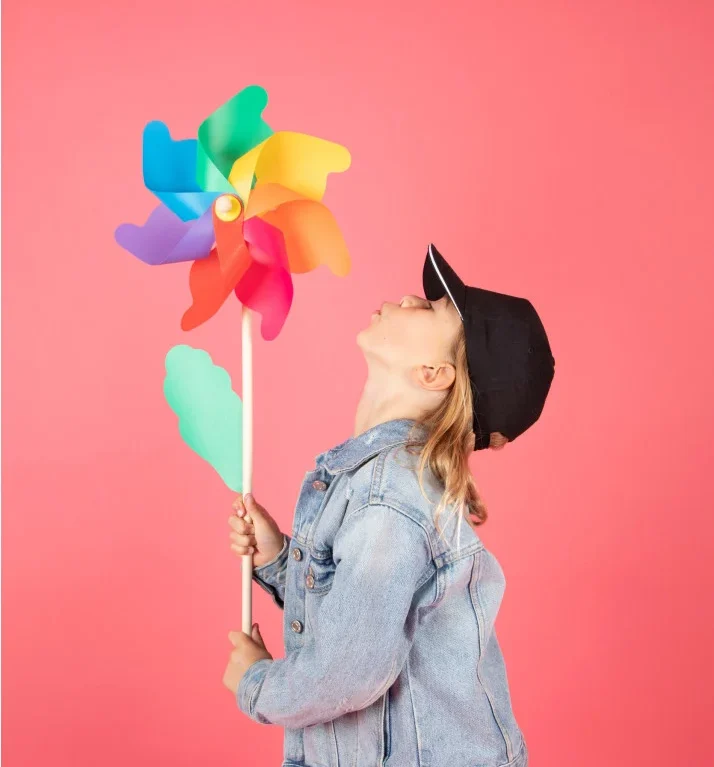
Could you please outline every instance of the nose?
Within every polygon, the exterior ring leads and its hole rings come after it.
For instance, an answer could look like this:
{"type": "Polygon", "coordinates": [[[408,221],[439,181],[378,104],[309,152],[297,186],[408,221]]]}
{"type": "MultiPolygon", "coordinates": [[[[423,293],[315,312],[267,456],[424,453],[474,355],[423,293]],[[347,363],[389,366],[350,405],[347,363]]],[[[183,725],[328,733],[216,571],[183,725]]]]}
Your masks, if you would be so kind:
{"type": "Polygon", "coordinates": [[[400,302],[399,306],[410,306],[417,305],[425,303],[425,299],[412,294],[408,294],[403,297],[400,302]]]}

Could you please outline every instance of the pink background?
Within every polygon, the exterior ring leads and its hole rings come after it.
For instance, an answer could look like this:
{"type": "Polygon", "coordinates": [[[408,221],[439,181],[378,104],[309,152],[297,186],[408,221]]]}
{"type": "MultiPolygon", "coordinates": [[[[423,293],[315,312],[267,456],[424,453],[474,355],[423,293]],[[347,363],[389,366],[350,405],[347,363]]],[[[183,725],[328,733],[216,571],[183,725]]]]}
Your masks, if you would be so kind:
{"type": "MultiPolygon", "coordinates": [[[[194,136],[200,120],[245,85],[259,82],[271,96],[265,117],[274,128],[303,131],[342,142],[352,151],[352,169],[331,179],[326,200],[343,228],[354,262],[350,276],[336,279],[325,267],[295,278],[296,301],[278,339],[255,343],[255,494],[289,531],[300,481],[318,453],[349,437],[366,367],[354,339],[378,303],[421,291],[421,265],[431,239],[471,284],[529,297],[543,318],[558,364],[542,420],[502,453],[473,455],[472,468],[492,514],[481,535],[504,567],[508,584],[497,627],[508,668],[514,711],[527,739],[533,767],[710,764],[714,758],[711,730],[714,645],[711,456],[714,73],[714,9],[707,2],[358,3],[202,3],[144,1],[134,11],[129,4],[5,0],[3,10],[2,517],[2,754],[4,766],[280,765],[283,731],[244,718],[221,680],[230,649],[228,630],[240,628],[240,564],[228,545],[231,494],[210,467],[184,446],[162,394],[164,354],[177,342],[203,347],[240,382],[240,304],[232,299],[200,329],[183,334],[178,321],[188,302],[187,265],[150,269],[114,244],[113,229],[122,221],[142,222],[156,203],[141,179],[141,129],[149,119],[165,120],[176,137],[194,136]]],[[[281,657],[281,611],[255,586],[254,615],[273,654],[281,657]]]]}

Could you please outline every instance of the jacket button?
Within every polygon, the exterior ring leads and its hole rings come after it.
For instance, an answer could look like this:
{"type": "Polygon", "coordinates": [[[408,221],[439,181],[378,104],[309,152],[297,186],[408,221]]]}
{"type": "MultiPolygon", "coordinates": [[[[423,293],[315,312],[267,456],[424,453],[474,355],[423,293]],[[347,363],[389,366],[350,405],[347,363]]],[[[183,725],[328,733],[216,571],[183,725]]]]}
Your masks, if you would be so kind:
{"type": "Polygon", "coordinates": [[[291,627],[294,632],[299,633],[301,632],[303,627],[302,626],[301,622],[297,620],[293,620],[291,623],[291,627]]]}
{"type": "Polygon", "coordinates": [[[306,584],[309,589],[311,589],[314,587],[314,583],[315,583],[313,575],[308,575],[306,578],[306,584]]]}
{"type": "Polygon", "coordinates": [[[298,548],[294,548],[292,551],[292,555],[295,560],[301,560],[302,556],[301,550],[298,548]]]}
{"type": "Polygon", "coordinates": [[[326,490],[327,486],[327,485],[324,481],[320,480],[314,480],[312,483],[312,487],[317,490],[322,491],[326,490]]]}

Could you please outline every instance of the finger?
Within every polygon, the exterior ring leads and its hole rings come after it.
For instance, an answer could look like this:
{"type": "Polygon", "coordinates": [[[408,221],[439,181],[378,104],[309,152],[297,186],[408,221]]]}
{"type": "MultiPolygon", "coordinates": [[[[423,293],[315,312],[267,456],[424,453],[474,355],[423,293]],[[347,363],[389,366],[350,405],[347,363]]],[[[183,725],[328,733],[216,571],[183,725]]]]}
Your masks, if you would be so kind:
{"type": "Polygon", "coordinates": [[[253,546],[253,547],[257,546],[257,542],[254,536],[248,534],[248,535],[233,532],[229,534],[229,537],[233,543],[237,545],[246,547],[253,546]]]}
{"type": "Polygon", "coordinates": [[[233,543],[230,547],[237,554],[242,556],[245,555],[249,555],[254,553],[254,546],[241,546],[233,543]]]}
{"type": "Polygon", "coordinates": [[[250,511],[252,507],[248,499],[252,497],[251,494],[246,493],[242,498],[242,504],[236,511],[236,515],[249,521],[252,521],[250,514],[250,511]]]}
{"type": "Polygon", "coordinates": [[[245,507],[243,502],[241,499],[237,499],[232,506],[234,510],[234,515],[241,517],[245,515],[246,513],[245,507]]]}
{"type": "Polygon", "coordinates": [[[252,534],[255,532],[253,523],[235,516],[232,516],[228,518],[229,525],[237,532],[245,534],[252,534]]]}
{"type": "Polygon", "coordinates": [[[251,638],[244,631],[233,630],[228,633],[228,637],[231,642],[234,646],[237,646],[245,641],[251,638]]]}

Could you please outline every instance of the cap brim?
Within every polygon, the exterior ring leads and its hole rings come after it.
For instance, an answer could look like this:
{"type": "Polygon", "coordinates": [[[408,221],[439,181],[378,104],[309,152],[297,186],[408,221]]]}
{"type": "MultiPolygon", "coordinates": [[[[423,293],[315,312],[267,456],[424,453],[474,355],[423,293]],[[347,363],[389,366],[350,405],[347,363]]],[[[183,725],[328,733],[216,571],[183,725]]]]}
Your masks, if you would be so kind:
{"type": "Polygon", "coordinates": [[[428,248],[423,268],[423,288],[425,296],[428,300],[438,300],[446,294],[452,300],[463,322],[465,311],[466,287],[464,283],[439,252],[434,245],[430,244],[428,248]]]}

